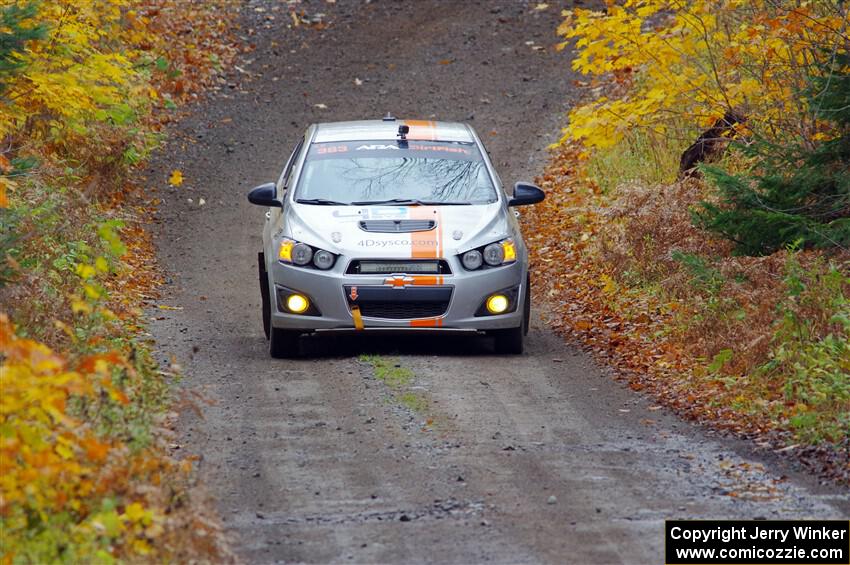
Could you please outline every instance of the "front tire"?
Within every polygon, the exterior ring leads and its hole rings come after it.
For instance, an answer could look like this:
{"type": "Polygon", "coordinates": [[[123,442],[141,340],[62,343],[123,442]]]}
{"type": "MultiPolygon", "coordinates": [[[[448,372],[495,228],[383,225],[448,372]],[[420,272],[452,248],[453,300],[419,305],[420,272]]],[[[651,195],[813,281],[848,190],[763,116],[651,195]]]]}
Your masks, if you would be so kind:
{"type": "Polygon", "coordinates": [[[267,340],[270,339],[271,317],[271,305],[270,288],[268,280],[268,274],[265,267],[264,252],[258,253],[258,263],[259,281],[261,296],[262,312],[263,328],[267,340]]]}
{"type": "Polygon", "coordinates": [[[492,334],[495,339],[495,348],[497,353],[506,354],[518,355],[523,353],[524,345],[524,333],[523,326],[518,327],[493,331],[492,334]]]}
{"type": "Polygon", "coordinates": [[[300,332],[270,327],[269,350],[271,357],[279,359],[291,358],[295,358],[299,356],[300,352],[299,344],[300,332]]]}

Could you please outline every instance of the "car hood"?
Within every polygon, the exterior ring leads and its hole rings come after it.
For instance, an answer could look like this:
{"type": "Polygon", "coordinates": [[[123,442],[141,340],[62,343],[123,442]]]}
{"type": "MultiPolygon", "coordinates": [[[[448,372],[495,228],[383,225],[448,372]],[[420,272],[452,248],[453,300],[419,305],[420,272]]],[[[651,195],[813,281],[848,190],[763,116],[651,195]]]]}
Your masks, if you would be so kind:
{"type": "Polygon", "coordinates": [[[285,235],[316,247],[351,257],[411,258],[448,257],[509,236],[510,226],[505,209],[499,202],[491,204],[451,206],[324,206],[289,203],[286,210],[285,235]],[[420,231],[405,231],[381,232],[374,229],[407,229],[410,221],[418,221],[420,231]],[[426,229],[431,221],[434,228],[426,229]],[[399,228],[394,227],[400,221],[399,228]]]}

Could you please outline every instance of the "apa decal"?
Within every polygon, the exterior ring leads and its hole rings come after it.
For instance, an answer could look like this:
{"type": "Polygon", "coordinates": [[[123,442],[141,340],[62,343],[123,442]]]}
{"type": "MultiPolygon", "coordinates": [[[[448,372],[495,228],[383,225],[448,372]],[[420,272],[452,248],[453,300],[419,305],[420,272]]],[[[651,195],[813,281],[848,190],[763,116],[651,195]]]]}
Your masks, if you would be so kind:
{"type": "Polygon", "coordinates": [[[363,151],[386,150],[402,150],[398,145],[374,144],[368,144],[366,145],[361,145],[355,148],[355,151],[363,151]]]}

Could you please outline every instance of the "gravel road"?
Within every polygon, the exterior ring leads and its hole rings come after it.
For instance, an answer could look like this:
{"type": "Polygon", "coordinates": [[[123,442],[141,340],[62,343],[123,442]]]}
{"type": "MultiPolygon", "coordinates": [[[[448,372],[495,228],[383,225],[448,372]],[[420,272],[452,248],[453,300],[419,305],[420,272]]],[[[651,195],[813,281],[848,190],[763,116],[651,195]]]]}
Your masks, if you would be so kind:
{"type": "Polygon", "coordinates": [[[310,359],[281,361],[269,359],[262,330],[256,270],[263,211],[245,201],[247,188],[276,178],[298,135],[310,122],[381,117],[388,111],[400,117],[469,121],[478,129],[507,182],[532,179],[540,170],[569,105],[573,79],[567,54],[553,50],[561,5],[554,1],[544,11],[522,2],[304,2],[298,8],[330,25],[293,28],[285,2],[251,0],[242,8],[245,37],[257,48],[241,59],[222,88],[194,108],[150,166],[149,175],[163,199],[156,226],[159,258],[169,275],[162,304],[180,309],[150,311],[158,355],[163,360],[177,359],[187,370],[182,387],[204,396],[203,417],[186,409],[179,421],[181,450],[200,455],[200,475],[214,497],[237,553],[244,562],[662,563],[664,518],[848,517],[848,493],[818,484],[771,457],[752,453],[746,446],[681,421],[625,387],[578,348],[564,342],[535,320],[524,356],[498,357],[487,338],[312,338],[305,341],[310,359]],[[181,168],[187,181],[179,189],[165,186],[169,171],[181,168]]]}

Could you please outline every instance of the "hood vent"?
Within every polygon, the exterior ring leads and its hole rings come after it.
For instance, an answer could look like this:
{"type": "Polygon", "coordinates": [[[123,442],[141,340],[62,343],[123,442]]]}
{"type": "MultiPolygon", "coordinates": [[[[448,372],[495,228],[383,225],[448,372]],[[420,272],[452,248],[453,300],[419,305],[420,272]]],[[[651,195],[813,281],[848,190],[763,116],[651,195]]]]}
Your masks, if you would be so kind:
{"type": "Polygon", "coordinates": [[[435,228],[436,224],[435,220],[415,219],[404,219],[400,220],[363,220],[359,222],[360,229],[368,232],[391,233],[403,233],[429,231],[435,228]]]}

